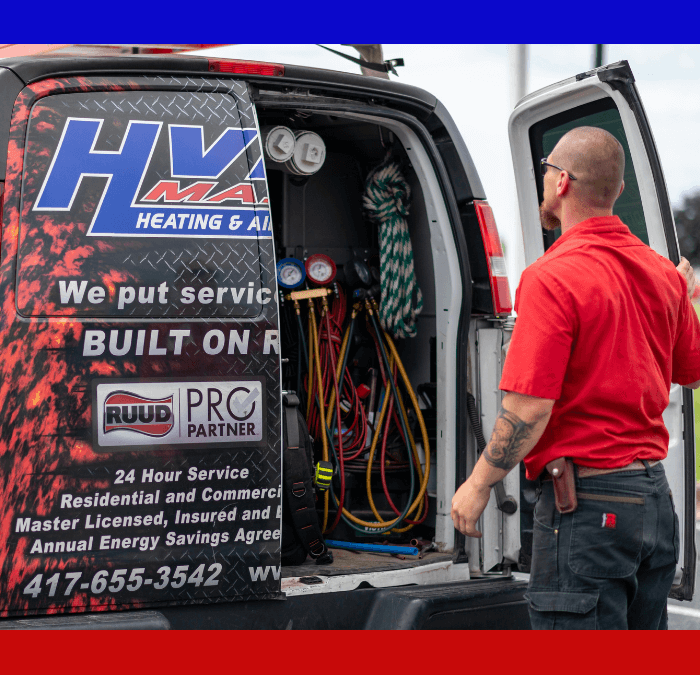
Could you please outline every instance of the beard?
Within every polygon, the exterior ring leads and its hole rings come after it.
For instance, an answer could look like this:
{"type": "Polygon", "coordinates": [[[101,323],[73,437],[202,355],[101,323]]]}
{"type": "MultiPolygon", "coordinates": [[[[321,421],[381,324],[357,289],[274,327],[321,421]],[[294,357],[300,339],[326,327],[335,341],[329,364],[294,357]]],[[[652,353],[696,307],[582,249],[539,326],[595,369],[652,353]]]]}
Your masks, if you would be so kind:
{"type": "Polygon", "coordinates": [[[539,212],[541,225],[544,229],[548,231],[552,231],[557,229],[561,227],[561,223],[560,219],[555,216],[552,212],[545,208],[544,203],[539,206],[539,212]]]}

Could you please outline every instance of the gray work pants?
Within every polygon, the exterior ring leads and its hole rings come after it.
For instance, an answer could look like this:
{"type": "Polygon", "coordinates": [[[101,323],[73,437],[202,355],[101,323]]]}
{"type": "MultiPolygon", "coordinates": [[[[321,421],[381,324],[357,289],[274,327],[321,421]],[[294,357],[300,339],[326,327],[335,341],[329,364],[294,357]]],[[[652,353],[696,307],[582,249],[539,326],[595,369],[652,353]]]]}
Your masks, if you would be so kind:
{"type": "Polygon", "coordinates": [[[527,596],[532,629],[667,629],[666,599],[672,584],[679,555],[679,524],[662,464],[658,464],[643,471],[631,471],[577,479],[578,508],[574,513],[560,514],[555,507],[552,481],[543,482],[534,514],[532,564],[527,596]]]}

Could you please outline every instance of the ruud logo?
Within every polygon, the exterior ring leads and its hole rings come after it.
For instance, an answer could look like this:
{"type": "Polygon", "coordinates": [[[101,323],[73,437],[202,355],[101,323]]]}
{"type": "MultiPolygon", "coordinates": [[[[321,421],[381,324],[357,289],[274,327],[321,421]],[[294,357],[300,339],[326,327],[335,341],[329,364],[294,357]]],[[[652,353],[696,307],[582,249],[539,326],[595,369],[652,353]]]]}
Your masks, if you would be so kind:
{"type": "Polygon", "coordinates": [[[126,430],[152,437],[164,437],[172,430],[174,423],[173,396],[154,400],[126,391],[118,391],[108,395],[105,399],[103,416],[105,433],[121,430],[126,430]]]}
{"type": "Polygon", "coordinates": [[[230,447],[234,445],[260,445],[265,443],[266,412],[265,379],[244,378],[233,380],[213,378],[180,381],[164,380],[98,380],[93,382],[93,449],[97,451],[136,450],[154,446],[182,445],[216,447],[230,447]]]}

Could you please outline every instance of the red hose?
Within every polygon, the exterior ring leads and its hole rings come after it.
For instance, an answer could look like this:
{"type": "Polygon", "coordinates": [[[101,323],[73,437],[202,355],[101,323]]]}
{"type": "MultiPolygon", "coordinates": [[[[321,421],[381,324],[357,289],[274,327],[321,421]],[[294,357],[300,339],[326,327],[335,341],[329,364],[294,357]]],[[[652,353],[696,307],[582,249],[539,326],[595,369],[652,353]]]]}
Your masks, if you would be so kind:
{"type": "MultiPolygon", "coordinates": [[[[391,415],[393,409],[394,402],[393,395],[389,403],[389,408],[387,418],[387,423],[384,435],[382,439],[382,443],[380,459],[380,472],[383,491],[389,505],[398,517],[401,513],[394,504],[391,498],[386,481],[385,468],[385,460],[387,440],[389,435],[391,415]]],[[[427,493],[424,495],[423,514],[420,519],[416,520],[405,519],[406,524],[420,524],[424,522],[427,516],[427,493]]],[[[417,465],[416,459],[411,452],[411,457],[408,461],[412,461],[417,465]]],[[[394,365],[393,374],[395,380],[397,375],[396,368],[394,365]]],[[[401,428],[396,422],[397,427],[401,428]]]]}
{"type": "MultiPolygon", "coordinates": [[[[385,388],[387,382],[386,371],[384,370],[380,348],[378,341],[378,338],[373,330],[369,330],[373,339],[379,362],[383,385],[385,388]]],[[[394,421],[403,442],[407,442],[403,434],[403,430],[398,418],[397,409],[393,407],[392,412],[394,421]]],[[[395,381],[396,377],[394,377],[395,381]]]]}
{"type": "MultiPolygon", "coordinates": [[[[335,411],[337,440],[336,453],[339,462],[340,482],[339,506],[345,502],[345,462],[356,460],[364,451],[367,439],[367,413],[357,393],[348,368],[343,374],[342,381],[338,382],[337,367],[342,342],[343,326],[347,311],[346,296],[341,287],[324,315],[325,320],[318,323],[319,352],[325,398],[324,407],[329,404],[331,395],[335,394],[335,411]],[[345,414],[340,405],[341,397],[350,404],[350,408],[345,414]],[[346,430],[342,429],[346,421],[346,430]]],[[[385,462],[388,437],[393,422],[401,437],[405,441],[403,431],[398,418],[399,413],[392,396],[389,402],[382,442],[380,458],[380,473],[384,493],[391,508],[396,514],[400,515],[390,496],[386,481],[385,462]]],[[[307,375],[305,388],[312,401],[307,423],[312,435],[317,438],[320,433],[325,433],[326,420],[322,418],[314,397],[318,393],[315,379],[309,384],[307,375]]],[[[383,384],[387,384],[387,373],[384,366],[377,335],[369,325],[368,330],[374,342],[383,384]]],[[[404,520],[409,524],[420,524],[426,520],[428,508],[427,494],[422,507],[422,516],[417,520],[404,520]]],[[[343,509],[339,507],[332,524],[326,531],[330,532],[339,524],[343,509]]],[[[411,452],[409,460],[416,464],[416,459],[411,452]]],[[[382,433],[382,429],[376,429],[373,433],[382,433]]],[[[396,379],[396,366],[394,366],[394,379],[396,379]]]]}
{"type": "MultiPolygon", "coordinates": [[[[344,413],[341,409],[337,432],[342,439],[343,451],[343,456],[346,461],[357,458],[362,452],[366,443],[367,435],[367,426],[366,415],[349,372],[346,369],[342,382],[338,383],[339,394],[350,404],[350,410],[344,413]],[[346,428],[343,432],[342,423],[347,420],[346,428]]],[[[327,321],[319,327],[321,341],[325,388],[330,398],[331,392],[331,386],[334,386],[333,378],[337,378],[337,367],[342,341],[342,322],[346,312],[345,295],[341,291],[327,314],[327,321]]]]}
{"type": "Polygon", "coordinates": [[[329,344],[329,352],[331,363],[332,378],[334,385],[338,432],[338,456],[340,467],[340,496],[338,502],[338,507],[334,521],[328,531],[333,531],[338,524],[342,514],[342,508],[344,504],[345,490],[344,456],[342,442],[341,414],[340,401],[340,390],[339,390],[333,346],[331,340],[331,330],[329,312],[325,314],[327,329],[327,337],[329,344]]]}

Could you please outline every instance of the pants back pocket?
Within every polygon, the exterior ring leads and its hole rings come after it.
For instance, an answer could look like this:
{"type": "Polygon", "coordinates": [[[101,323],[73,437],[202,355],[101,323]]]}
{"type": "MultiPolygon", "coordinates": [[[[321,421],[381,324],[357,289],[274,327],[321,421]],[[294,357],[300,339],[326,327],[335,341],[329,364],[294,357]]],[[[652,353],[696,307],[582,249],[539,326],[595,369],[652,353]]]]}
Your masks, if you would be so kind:
{"type": "Polygon", "coordinates": [[[576,574],[598,578],[622,578],[633,574],[636,570],[643,542],[643,525],[645,509],[644,496],[620,495],[578,492],[578,509],[573,513],[569,560],[569,567],[576,574]]]}

